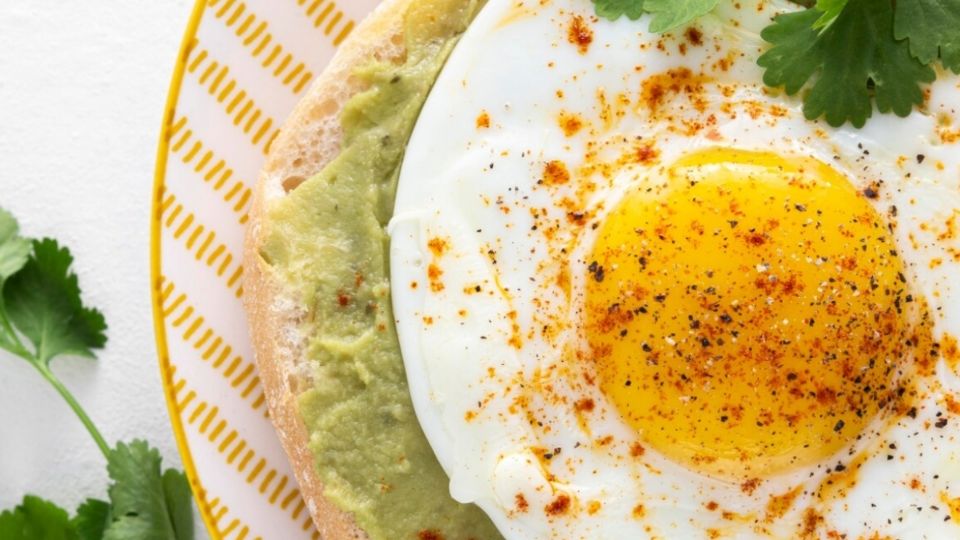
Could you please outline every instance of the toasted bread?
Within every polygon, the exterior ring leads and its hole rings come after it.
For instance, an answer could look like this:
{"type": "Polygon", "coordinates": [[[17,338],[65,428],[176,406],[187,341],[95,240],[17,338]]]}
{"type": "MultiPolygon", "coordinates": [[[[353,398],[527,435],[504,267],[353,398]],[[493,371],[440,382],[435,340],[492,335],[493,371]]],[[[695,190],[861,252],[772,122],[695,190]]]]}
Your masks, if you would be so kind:
{"type": "Polygon", "coordinates": [[[255,186],[244,250],[245,269],[244,300],[249,319],[254,350],[272,421],[289,458],[308,508],[323,538],[327,539],[366,538],[366,534],[356,523],[352,515],[339,509],[323,496],[323,487],[308,447],[309,436],[295,401],[300,390],[289,375],[302,370],[304,337],[297,330],[303,311],[299,300],[274,277],[259,255],[262,240],[262,225],[268,205],[320,170],[338,154],[341,140],[340,114],[345,103],[365,87],[352,73],[353,69],[373,59],[398,60],[404,56],[403,13],[416,0],[386,0],[359,25],[342,45],[327,68],[314,82],[287,120],[279,136],[273,141],[264,167],[255,186]]]}
{"type": "Polygon", "coordinates": [[[464,5],[476,6],[471,0],[452,0],[424,5],[414,0],[386,0],[359,25],[342,45],[329,65],[313,84],[289,117],[280,134],[272,143],[267,160],[255,188],[245,244],[244,301],[250,323],[251,335],[272,421],[276,427],[282,445],[288,455],[308,508],[324,539],[368,538],[353,514],[342,510],[324,495],[324,487],[309,445],[311,436],[298,407],[298,397],[309,388],[313,374],[305,351],[310,336],[305,334],[303,321],[308,314],[294,284],[284,283],[262,255],[270,224],[270,209],[306,180],[314,176],[339,155],[344,134],[341,124],[341,114],[350,98],[367,89],[365,79],[353,73],[374,61],[401,64],[407,57],[405,34],[409,16],[428,24],[435,20],[435,9],[462,10],[464,5]]]}

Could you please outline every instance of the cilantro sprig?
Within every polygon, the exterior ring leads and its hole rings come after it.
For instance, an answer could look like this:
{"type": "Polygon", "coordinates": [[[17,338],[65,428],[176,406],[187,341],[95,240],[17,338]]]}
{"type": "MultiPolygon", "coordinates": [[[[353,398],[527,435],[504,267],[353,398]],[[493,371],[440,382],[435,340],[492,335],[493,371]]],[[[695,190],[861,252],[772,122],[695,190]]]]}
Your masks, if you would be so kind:
{"type": "Polygon", "coordinates": [[[63,509],[36,496],[27,495],[18,507],[0,513],[0,539],[9,540],[193,540],[193,519],[190,486],[182,472],[171,469],[163,470],[159,453],[142,440],[110,446],[81,406],[53,372],[51,361],[62,356],[95,357],[94,352],[106,345],[106,327],[102,313],[83,304],[77,277],[71,269],[73,258],[69,250],[52,239],[30,240],[20,236],[18,224],[11,214],[0,208],[0,348],[28,362],[56,389],[81,421],[106,459],[109,478],[108,501],[89,499],[78,508],[73,518],[63,509]]]}
{"type": "MultiPolygon", "coordinates": [[[[903,118],[924,101],[922,84],[934,81],[937,75],[930,65],[936,56],[929,56],[925,63],[911,52],[911,40],[897,39],[894,31],[896,19],[903,26],[903,19],[910,19],[901,6],[917,2],[899,2],[896,15],[891,0],[818,0],[816,6],[805,11],[780,15],[760,36],[773,46],[758,59],[758,64],[765,69],[764,82],[771,87],[782,87],[790,95],[810,86],[804,97],[804,114],[809,119],[824,117],[829,125],[840,126],[847,121],[860,128],[872,114],[874,106],[882,113],[892,112],[903,118]]],[[[959,26],[952,29],[953,34],[960,34],[959,26]]],[[[928,53],[925,43],[918,48],[928,53]]],[[[942,3],[935,0],[925,0],[930,3],[942,3]]]]}
{"type": "MultiPolygon", "coordinates": [[[[818,0],[793,2],[807,9],[778,15],[760,34],[771,47],[757,59],[764,71],[763,82],[770,87],[781,87],[789,95],[802,94],[805,116],[809,119],[824,118],[828,124],[837,127],[847,122],[861,128],[872,115],[874,109],[904,117],[924,101],[923,85],[936,79],[935,64],[939,62],[944,68],[960,74],[960,0],[818,0]]],[[[688,24],[713,10],[718,0],[593,0],[598,16],[614,19],[624,16],[635,20],[645,13],[652,13],[650,32],[667,32],[688,24]]]]}

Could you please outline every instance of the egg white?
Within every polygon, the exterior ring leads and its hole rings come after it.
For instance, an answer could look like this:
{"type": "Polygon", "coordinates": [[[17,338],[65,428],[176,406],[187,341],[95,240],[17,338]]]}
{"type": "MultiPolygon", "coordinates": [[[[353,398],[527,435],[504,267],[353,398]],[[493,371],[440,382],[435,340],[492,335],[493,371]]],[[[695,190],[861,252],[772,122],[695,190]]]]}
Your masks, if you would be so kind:
{"type": "Polygon", "coordinates": [[[390,233],[394,311],[411,392],[421,425],[450,480],[455,499],[480,504],[507,538],[705,538],[709,529],[724,537],[792,537],[807,508],[818,508],[827,529],[854,537],[874,532],[907,538],[960,538],[960,529],[944,499],[960,498],[960,421],[942,407],[943,395],[960,393],[960,376],[942,360],[915,419],[884,428],[882,439],[866,438],[826,463],[766,479],[754,490],[697,474],[649,450],[636,460],[629,457],[636,436],[597,389],[560,375],[571,362],[559,344],[577,335],[572,325],[546,340],[538,330],[546,319],[575,323],[576,315],[551,277],[558,264],[556,247],[568,239],[573,296],[583,289],[586,255],[596,233],[560,225],[555,240],[545,241],[530,212],[542,212],[566,224],[568,211],[557,203],[565,194],[576,199],[575,183],[549,191],[537,185],[545,161],[562,159],[572,171],[583,165],[587,146],[602,139],[613,154],[642,137],[660,151],[657,164],[625,166],[609,178],[596,178],[600,187],[583,201],[600,223],[627,190],[643,182],[657,182],[662,166],[690,152],[718,145],[815,157],[845,173],[859,189],[882,180],[882,196],[873,202],[880,214],[889,216],[912,289],[924,296],[934,315],[934,336],[960,335],[960,264],[955,255],[960,239],[937,239],[939,227],[960,212],[960,145],[943,134],[956,126],[960,103],[960,78],[943,73],[931,89],[927,107],[904,118],[875,114],[861,130],[804,120],[799,99],[766,90],[755,60],[765,47],[758,33],[775,14],[791,8],[784,2],[757,2],[739,9],[729,1],[697,23],[704,44],[688,45],[682,35],[663,37],[647,33],[648,20],[596,20],[588,0],[490,0],[457,46],[424,105],[406,152],[390,233]],[[635,98],[647,77],[678,67],[707,72],[716,82],[706,84],[704,110],[698,110],[682,95],[669,98],[669,121],[638,109],[635,98]],[[871,450],[851,488],[822,502],[811,493],[841,460],[871,450]],[[584,54],[566,39],[570,19],[577,14],[587,21],[594,38],[584,54]],[[576,399],[591,391],[597,406],[586,428],[570,406],[558,406],[556,398],[576,399]],[[784,515],[764,521],[766,502],[796,486],[804,487],[784,515]],[[556,123],[561,110],[579,114],[590,126],[568,138],[556,123]],[[601,90],[610,103],[620,92],[634,100],[606,123],[597,94],[601,90]],[[550,386],[549,396],[518,409],[516,399],[535,385],[550,386]],[[543,510],[566,494],[573,508],[559,518],[543,510]],[[546,471],[532,448],[561,449],[546,471]],[[683,119],[701,123],[712,114],[716,123],[685,133],[683,119]],[[542,426],[531,426],[523,410],[543,410],[542,426]],[[952,416],[946,427],[922,429],[937,420],[936,413],[952,416]],[[896,446],[893,459],[875,449],[881,444],[896,446]],[[429,245],[431,239],[443,239],[442,254],[429,245]],[[477,126],[481,114],[489,116],[489,128],[477,126]],[[922,479],[923,489],[909,486],[913,477],[922,479]],[[525,510],[518,507],[517,493],[524,494],[525,510]],[[431,263],[443,273],[430,278],[431,263]],[[718,502],[727,515],[707,507],[718,502]],[[603,503],[591,513],[590,500],[603,503]]]}

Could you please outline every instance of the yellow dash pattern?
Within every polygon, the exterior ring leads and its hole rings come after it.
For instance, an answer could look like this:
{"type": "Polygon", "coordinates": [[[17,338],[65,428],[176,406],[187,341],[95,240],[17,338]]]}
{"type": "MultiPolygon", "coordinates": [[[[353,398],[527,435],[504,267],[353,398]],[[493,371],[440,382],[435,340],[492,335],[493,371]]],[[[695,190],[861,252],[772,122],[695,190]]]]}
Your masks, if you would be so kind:
{"type": "MultiPolygon", "coordinates": [[[[218,532],[223,539],[242,540],[247,539],[250,533],[250,528],[239,519],[230,516],[231,512],[229,508],[221,502],[219,496],[206,502],[218,532]]],[[[255,536],[252,540],[264,540],[259,536],[255,536]]]]}
{"type": "Polygon", "coordinates": [[[172,123],[167,130],[171,152],[180,156],[183,163],[187,165],[193,165],[193,169],[214,191],[222,194],[223,201],[229,205],[232,211],[238,215],[240,225],[245,224],[249,218],[249,209],[253,193],[246,181],[234,178],[234,170],[224,159],[217,156],[196,134],[190,127],[188,118],[184,115],[172,123]]]}
{"type": "Polygon", "coordinates": [[[230,382],[231,387],[236,389],[242,398],[249,401],[254,410],[260,410],[266,415],[265,399],[260,380],[253,363],[234,353],[234,348],[208,324],[207,318],[200,314],[195,306],[184,293],[176,291],[175,284],[165,276],[161,276],[159,300],[162,318],[171,324],[173,334],[179,334],[182,340],[192,346],[204,361],[210,362],[214,369],[227,368],[219,373],[230,382]]]}
{"type": "Polygon", "coordinates": [[[208,267],[214,269],[218,277],[222,278],[227,288],[233,290],[236,297],[243,297],[242,279],[243,267],[239,258],[232,255],[223,243],[218,243],[216,233],[198,221],[194,213],[187,211],[183,205],[178,202],[174,194],[167,192],[165,185],[161,189],[161,200],[158,215],[163,227],[172,231],[175,239],[183,241],[187,250],[193,254],[196,261],[202,261],[208,267]]]}
{"type": "MultiPolygon", "coordinates": [[[[263,457],[258,455],[236,429],[232,428],[228,420],[222,417],[219,407],[202,399],[197,399],[196,393],[188,388],[185,380],[174,373],[171,377],[175,388],[174,399],[178,406],[180,416],[186,419],[188,424],[208,440],[229,465],[252,487],[262,494],[269,504],[287,512],[292,520],[301,522],[302,530],[307,531],[314,526],[308,512],[303,519],[305,505],[295,481],[287,475],[280,472],[263,457]],[[239,462],[235,459],[240,455],[244,456],[239,462]]],[[[231,522],[223,525],[228,510],[217,498],[208,502],[214,523],[225,537],[242,525],[231,522]]]]}
{"type": "Polygon", "coordinates": [[[244,48],[256,59],[260,61],[260,65],[269,72],[285,86],[289,87],[294,94],[299,94],[314,76],[304,62],[299,61],[279,43],[277,37],[270,31],[269,22],[262,17],[252,13],[245,2],[234,0],[206,0],[216,18],[227,26],[241,42],[244,48]]]}
{"type": "Polygon", "coordinates": [[[332,37],[334,46],[338,46],[350,33],[357,24],[354,20],[346,16],[333,0],[297,0],[298,5],[303,6],[307,17],[311,19],[315,28],[322,28],[324,35],[332,37]]]}
{"type": "Polygon", "coordinates": [[[194,39],[189,48],[186,64],[187,72],[197,77],[198,83],[219,103],[223,105],[228,116],[232,118],[234,126],[241,128],[255,146],[259,147],[264,154],[268,152],[270,144],[279,133],[280,124],[266,114],[244,90],[240,88],[236,80],[229,76],[230,67],[212,58],[208,50],[199,48],[199,40],[194,39]]]}
{"type": "MultiPolygon", "coordinates": [[[[219,497],[210,498],[209,493],[198,480],[193,480],[191,485],[202,515],[211,516],[217,538],[224,540],[238,540],[248,537],[251,528],[238,519],[229,517],[230,510],[221,502],[219,497]]],[[[182,378],[173,383],[175,412],[179,417],[183,417],[184,412],[192,401],[196,398],[196,393],[192,390],[185,391],[186,381],[182,378]]],[[[208,407],[205,402],[200,402],[191,413],[191,418],[200,416],[208,407]]],[[[169,380],[173,382],[177,367],[169,365],[168,369],[164,371],[169,380]]],[[[292,502],[299,494],[298,490],[293,490],[285,496],[292,502]]],[[[169,292],[165,291],[164,296],[169,297],[169,292]]],[[[297,521],[297,516],[292,516],[293,521],[297,521]]],[[[281,505],[282,509],[286,510],[287,506],[281,505]]],[[[264,540],[258,536],[257,540],[264,540]]],[[[216,410],[215,406],[210,410],[216,410]]],[[[315,534],[313,538],[318,538],[315,534]]]]}

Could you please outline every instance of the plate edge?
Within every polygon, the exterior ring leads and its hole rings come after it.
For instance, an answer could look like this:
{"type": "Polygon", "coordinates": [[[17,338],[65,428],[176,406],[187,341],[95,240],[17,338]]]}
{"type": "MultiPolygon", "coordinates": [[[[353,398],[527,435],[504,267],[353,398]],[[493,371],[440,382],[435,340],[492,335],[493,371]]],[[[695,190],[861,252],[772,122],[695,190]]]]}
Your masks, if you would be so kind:
{"type": "Polygon", "coordinates": [[[167,169],[171,125],[180,94],[190,45],[195,38],[206,7],[206,0],[195,0],[182,38],[168,90],[157,148],[152,194],[150,236],[150,262],[151,300],[157,357],[167,409],[176,444],[202,520],[208,533],[213,540],[223,539],[206,499],[203,488],[199,480],[174,397],[172,376],[166,334],[160,301],[161,286],[161,205],[167,169]]]}

